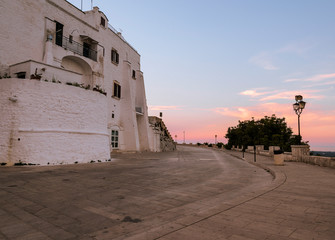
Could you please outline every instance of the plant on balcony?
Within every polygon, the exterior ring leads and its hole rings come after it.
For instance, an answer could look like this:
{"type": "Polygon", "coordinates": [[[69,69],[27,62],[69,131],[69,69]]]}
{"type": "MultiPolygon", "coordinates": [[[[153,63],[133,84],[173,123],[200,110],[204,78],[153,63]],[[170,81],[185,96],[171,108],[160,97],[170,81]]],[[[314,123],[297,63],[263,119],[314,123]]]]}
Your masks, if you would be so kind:
{"type": "Polygon", "coordinates": [[[11,76],[6,73],[5,72],[3,76],[0,75],[0,79],[5,78],[11,78],[11,76]]]}
{"type": "Polygon", "coordinates": [[[34,74],[31,74],[30,79],[32,79],[41,80],[42,74],[37,74],[37,69],[36,67],[35,72],[34,74]]]}
{"type": "Polygon", "coordinates": [[[98,85],[95,85],[92,90],[95,91],[100,92],[100,93],[105,95],[106,97],[107,93],[98,85]]]}
{"type": "Polygon", "coordinates": [[[76,82],[75,81],[72,85],[76,87],[82,87],[82,84],[80,84],[76,82]]]}
{"type": "MultiPolygon", "coordinates": [[[[68,85],[82,88],[88,90],[92,87],[88,84],[89,85],[80,84],[76,82],[66,82],[66,85],[68,85]]],[[[99,85],[95,85],[92,89],[94,91],[96,91],[106,96],[107,94],[99,85]]]]}

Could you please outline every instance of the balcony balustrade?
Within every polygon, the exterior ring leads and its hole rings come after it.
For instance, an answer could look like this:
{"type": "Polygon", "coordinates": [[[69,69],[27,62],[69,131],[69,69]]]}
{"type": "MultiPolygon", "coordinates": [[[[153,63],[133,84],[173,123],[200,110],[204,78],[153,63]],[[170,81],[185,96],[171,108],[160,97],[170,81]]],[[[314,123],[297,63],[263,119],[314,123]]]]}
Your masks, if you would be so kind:
{"type": "Polygon", "coordinates": [[[62,41],[56,41],[56,44],[63,47],[63,48],[71,51],[77,54],[88,58],[92,60],[97,61],[97,51],[92,49],[89,44],[84,43],[84,44],[79,43],[67,37],[63,36],[62,41]]]}

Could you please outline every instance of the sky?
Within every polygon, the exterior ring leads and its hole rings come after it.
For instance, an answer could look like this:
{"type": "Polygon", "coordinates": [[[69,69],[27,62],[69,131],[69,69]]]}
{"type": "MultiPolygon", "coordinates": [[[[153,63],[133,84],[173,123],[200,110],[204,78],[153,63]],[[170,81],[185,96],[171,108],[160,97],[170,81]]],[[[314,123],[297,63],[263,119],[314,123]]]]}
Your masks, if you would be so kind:
{"type": "Polygon", "coordinates": [[[217,141],[226,143],[225,135],[229,127],[237,125],[239,120],[259,119],[274,114],[278,117],[285,118],[288,125],[296,135],[298,131],[297,117],[292,107],[295,95],[302,95],[307,103],[301,115],[301,134],[304,141],[309,141],[312,150],[324,150],[335,151],[335,34],[334,28],[335,18],[335,0],[283,0],[279,1],[257,0],[127,0],[68,0],[73,4],[85,11],[91,9],[91,3],[105,13],[111,25],[122,34],[125,38],[141,55],[141,67],[144,75],[149,115],[159,116],[159,112],[163,112],[163,119],[173,138],[180,143],[214,142],[217,134],[217,141]]]}

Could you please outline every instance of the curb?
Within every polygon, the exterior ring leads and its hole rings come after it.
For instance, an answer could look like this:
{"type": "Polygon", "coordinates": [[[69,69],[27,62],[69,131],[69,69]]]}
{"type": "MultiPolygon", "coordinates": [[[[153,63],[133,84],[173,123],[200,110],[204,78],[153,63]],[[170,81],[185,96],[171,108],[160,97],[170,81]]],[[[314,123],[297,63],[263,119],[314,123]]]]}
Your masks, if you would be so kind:
{"type": "Polygon", "coordinates": [[[276,170],[265,165],[261,163],[257,162],[247,161],[247,160],[233,154],[232,154],[228,151],[223,151],[231,156],[246,162],[255,166],[261,168],[270,173],[273,177],[273,182],[275,186],[273,189],[264,193],[265,194],[279,187],[285,183],[287,179],[287,178],[286,174],[282,171],[276,169],[276,170]]]}

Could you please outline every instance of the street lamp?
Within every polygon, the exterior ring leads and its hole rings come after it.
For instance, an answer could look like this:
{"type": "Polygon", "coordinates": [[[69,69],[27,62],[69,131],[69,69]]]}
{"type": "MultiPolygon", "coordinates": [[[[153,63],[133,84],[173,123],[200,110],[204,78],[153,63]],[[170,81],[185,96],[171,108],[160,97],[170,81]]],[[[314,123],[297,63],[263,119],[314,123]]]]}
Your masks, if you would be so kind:
{"type": "Polygon", "coordinates": [[[293,109],[298,116],[298,130],[299,140],[299,144],[301,144],[301,140],[300,127],[300,116],[304,108],[305,108],[306,102],[303,101],[303,96],[299,95],[296,95],[295,98],[296,103],[293,104],[293,109]]]}

